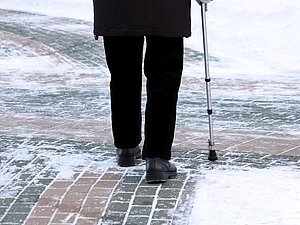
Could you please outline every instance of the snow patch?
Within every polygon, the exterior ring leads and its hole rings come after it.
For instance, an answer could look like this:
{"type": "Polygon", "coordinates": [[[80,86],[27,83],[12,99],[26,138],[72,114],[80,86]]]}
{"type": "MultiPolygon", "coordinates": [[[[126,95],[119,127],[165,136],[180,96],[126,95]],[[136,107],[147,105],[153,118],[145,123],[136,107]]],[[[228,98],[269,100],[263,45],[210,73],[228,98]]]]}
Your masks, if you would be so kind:
{"type": "Polygon", "coordinates": [[[267,225],[294,225],[299,224],[300,218],[300,176],[299,169],[288,167],[274,167],[267,169],[257,169],[251,168],[244,170],[239,168],[222,170],[209,170],[202,172],[204,173],[198,181],[196,197],[194,203],[194,207],[189,222],[191,224],[214,225],[226,224],[237,225],[245,224],[258,225],[264,224],[267,225]]]}

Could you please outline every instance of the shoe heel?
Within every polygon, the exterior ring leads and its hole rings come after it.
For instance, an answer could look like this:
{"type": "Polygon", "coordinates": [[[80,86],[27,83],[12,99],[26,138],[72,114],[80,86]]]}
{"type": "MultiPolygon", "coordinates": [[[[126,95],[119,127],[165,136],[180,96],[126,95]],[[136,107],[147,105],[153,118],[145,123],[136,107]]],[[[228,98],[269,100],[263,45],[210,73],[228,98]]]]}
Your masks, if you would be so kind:
{"type": "Polygon", "coordinates": [[[170,177],[169,173],[165,172],[166,173],[158,171],[156,171],[158,172],[155,171],[151,172],[147,172],[146,175],[146,179],[147,183],[157,183],[166,182],[169,178],[170,177]]]}
{"type": "Polygon", "coordinates": [[[137,162],[136,157],[119,157],[117,160],[117,162],[118,166],[125,167],[135,166],[137,162]]]}

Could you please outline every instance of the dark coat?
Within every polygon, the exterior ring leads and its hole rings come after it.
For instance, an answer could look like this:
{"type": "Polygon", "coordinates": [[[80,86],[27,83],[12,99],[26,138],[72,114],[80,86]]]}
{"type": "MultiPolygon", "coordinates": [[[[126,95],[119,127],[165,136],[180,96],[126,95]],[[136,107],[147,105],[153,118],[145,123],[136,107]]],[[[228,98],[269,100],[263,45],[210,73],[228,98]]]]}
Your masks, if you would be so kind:
{"type": "Polygon", "coordinates": [[[190,16],[191,0],[93,0],[94,4],[94,34],[98,36],[146,36],[151,35],[155,36],[176,37],[187,37],[191,35],[191,18],[190,16]]]}

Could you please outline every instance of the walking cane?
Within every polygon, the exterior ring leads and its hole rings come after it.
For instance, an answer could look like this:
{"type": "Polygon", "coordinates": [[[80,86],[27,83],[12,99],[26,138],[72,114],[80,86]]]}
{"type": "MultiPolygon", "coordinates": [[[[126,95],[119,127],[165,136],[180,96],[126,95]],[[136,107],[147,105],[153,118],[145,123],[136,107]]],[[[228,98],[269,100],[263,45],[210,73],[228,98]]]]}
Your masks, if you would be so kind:
{"type": "Polygon", "coordinates": [[[208,142],[209,154],[208,158],[210,161],[214,161],[218,159],[217,156],[216,152],[213,147],[214,146],[213,129],[212,116],[213,110],[212,112],[211,93],[210,82],[211,80],[209,70],[209,61],[208,48],[207,33],[206,18],[207,4],[213,0],[196,0],[197,2],[201,7],[202,28],[203,40],[204,58],[205,78],[206,85],[207,103],[207,109],[209,125],[209,137],[208,142]]]}

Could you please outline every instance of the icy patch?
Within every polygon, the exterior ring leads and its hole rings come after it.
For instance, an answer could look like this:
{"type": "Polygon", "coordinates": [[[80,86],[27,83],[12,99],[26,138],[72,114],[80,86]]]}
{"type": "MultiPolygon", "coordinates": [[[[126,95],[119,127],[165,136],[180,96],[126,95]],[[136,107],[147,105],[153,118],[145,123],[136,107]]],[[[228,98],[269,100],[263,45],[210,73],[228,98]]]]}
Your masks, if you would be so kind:
{"type": "Polygon", "coordinates": [[[288,167],[274,167],[267,169],[250,169],[244,170],[240,169],[228,170],[211,170],[205,171],[203,176],[199,179],[196,196],[192,213],[189,222],[191,224],[214,225],[226,224],[235,225],[247,224],[256,225],[298,225],[300,220],[300,175],[299,170],[288,167]]]}
{"type": "Polygon", "coordinates": [[[52,55],[39,55],[32,49],[26,53],[31,55],[31,56],[19,54],[17,50],[14,49],[10,51],[11,56],[5,57],[1,57],[1,51],[0,54],[0,67],[6,72],[0,72],[1,77],[0,80],[0,85],[6,85],[21,88],[27,88],[34,89],[44,87],[48,88],[62,86],[70,86],[74,87],[83,86],[92,86],[105,85],[108,81],[109,77],[106,68],[102,67],[96,68],[88,68],[67,60],[66,58],[62,59],[62,56],[52,55]]]}
{"type": "Polygon", "coordinates": [[[106,160],[99,162],[94,162],[93,159],[96,156],[87,155],[81,154],[83,155],[73,155],[59,156],[52,158],[51,157],[51,161],[50,165],[57,171],[58,171],[57,179],[65,180],[70,179],[72,178],[78,169],[83,168],[91,168],[92,171],[104,171],[108,169],[109,168],[116,168],[117,166],[115,160],[111,159],[106,160]]]}
{"type": "Polygon", "coordinates": [[[51,56],[43,56],[31,57],[23,56],[19,56],[17,57],[9,57],[5,58],[0,61],[0,66],[5,68],[7,72],[17,72],[19,71],[25,73],[41,73],[47,71],[48,73],[61,71],[65,71],[70,69],[73,68],[71,64],[62,63],[60,62],[55,58],[51,56]]]}
{"type": "Polygon", "coordinates": [[[8,182],[12,179],[13,175],[10,171],[5,170],[1,170],[0,173],[0,187],[6,185],[4,184],[10,183],[8,182]]]}

